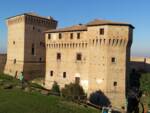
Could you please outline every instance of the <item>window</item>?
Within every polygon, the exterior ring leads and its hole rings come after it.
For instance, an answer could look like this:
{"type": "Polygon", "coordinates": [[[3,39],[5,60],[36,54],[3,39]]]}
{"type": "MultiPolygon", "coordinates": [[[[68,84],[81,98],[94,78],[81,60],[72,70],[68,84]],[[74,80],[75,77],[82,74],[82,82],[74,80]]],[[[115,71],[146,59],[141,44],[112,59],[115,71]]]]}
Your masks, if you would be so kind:
{"type": "Polygon", "coordinates": [[[100,28],[100,35],[104,35],[104,28],[100,28]]]}
{"type": "Polygon", "coordinates": [[[66,78],[66,72],[63,72],[63,78],[66,78]]]}
{"type": "Polygon", "coordinates": [[[16,64],[16,60],[15,58],[13,63],[16,64]]]}
{"type": "Polygon", "coordinates": [[[114,80],[113,86],[117,86],[117,82],[115,81],[114,80]]]}
{"type": "Polygon", "coordinates": [[[35,46],[36,45],[32,44],[31,54],[34,55],[35,55],[35,46]]]}
{"type": "Polygon", "coordinates": [[[80,61],[81,59],[82,61],[82,54],[81,53],[77,53],[76,58],[76,60],[80,61]]]}
{"type": "Polygon", "coordinates": [[[53,71],[50,71],[50,76],[53,76],[53,71]]]}
{"type": "Polygon", "coordinates": [[[40,63],[42,60],[41,56],[39,59],[40,63]]]}
{"type": "Polygon", "coordinates": [[[59,34],[59,39],[63,38],[62,37],[62,34],[60,32],[59,34]]]}
{"type": "Polygon", "coordinates": [[[14,46],[15,45],[15,41],[13,41],[14,46]]]}
{"type": "Polygon", "coordinates": [[[77,39],[80,39],[80,33],[77,33],[77,39]]]}
{"type": "Polygon", "coordinates": [[[48,34],[48,38],[50,41],[51,37],[51,34],[48,34]]]}
{"type": "Polygon", "coordinates": [[[35,27],[33,25],[33,30],[35,30],[35,27]]]}
{"type": "Polygon", "coordinates": [[[57,53],[57,60],[61,60],[61,53],[57,53]]]}
{"type": "Polygon", "coordinates": [[[70,39],[73,39],[73,33],[70,34],[70,39]]]}
{"type": "Polygon", "coordinates": [[[111,61],[112,63],[116,63],[116,58],[114,57],[112,57],[111,61]]]}

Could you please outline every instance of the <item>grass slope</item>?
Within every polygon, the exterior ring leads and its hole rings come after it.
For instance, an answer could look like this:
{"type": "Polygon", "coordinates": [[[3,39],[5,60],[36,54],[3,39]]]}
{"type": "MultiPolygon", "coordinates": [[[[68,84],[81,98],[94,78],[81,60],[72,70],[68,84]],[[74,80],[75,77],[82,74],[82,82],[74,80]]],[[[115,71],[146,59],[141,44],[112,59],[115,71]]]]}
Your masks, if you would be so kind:
{"type": "MultiPolygon", "coordinates": [[[[37,92],[28,93],[23,91],[24,90],[18,89],[2,89],[1,87],[0,92],[0,113],[99,113],[101,112],[97,110],[89,107],[85,108],[84,106],[76,104],[72,102],[69,102],[65,100],[62,98],[50,95],[48,96],[43,95],[37,92]]],[[[12,80],[8,76],[8,79],[6,76],[6,78],[0,75],[0,79],[4,79],[5,80],[8,82],[9,80],[13,82],[14,81],[15,85],[17,83],[16,80],[12,80]]]]}

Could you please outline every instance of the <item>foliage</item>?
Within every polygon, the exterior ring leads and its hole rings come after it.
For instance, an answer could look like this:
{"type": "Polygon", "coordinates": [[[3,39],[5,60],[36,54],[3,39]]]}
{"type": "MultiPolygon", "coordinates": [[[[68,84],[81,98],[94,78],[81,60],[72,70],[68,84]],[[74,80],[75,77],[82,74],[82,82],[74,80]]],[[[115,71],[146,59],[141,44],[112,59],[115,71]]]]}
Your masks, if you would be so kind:
{"type": "Polygon", "coordinates": [[[51,90],[52,92],[60,95],[60,88],[58,84],[56,83],[58,82],[54,82],[51,90]]]}
{"type": "MultiPolygon", "coordinates": [[[[63,99],[59,97],[48,95],[50,96],[47,96],[43,95],[38,92],[29,92],[31,93],[26,92],[21,89],[18,89],[14,88],[10,90],[6,89],[8,90],[2,89],[0,87],[0,113],[68,113],[99,113],[99,111],[95,109],[89,107],[87,108],[83,107],[85,106],[80,106],[77,104],[70,102],[68,102],[63,99]]],[[[3,80],[8,80],[6,81],[13,84],[16,83],[16,82],[20,83],[20,81],[15,79],[12,77],[7,76],[0,74],[0,79],[3,80]],[[14,79],[15,81],[14,83],[14,79]]]]}
{"type": "Polygon", "coordinates": [[[146,94],[150,94],[150,73],[146,73],[142,74],[140,81],[140,87],[142,91],[146,94]]]}
{"type": "Polygon", "coordinates": [[[101,106],[109,106],[111,103],[107,96],[100,90],[97,91],[92,93],[89,98],[90,102],[96,105],[101,106]]]}
{"type": "Polygon", "coordinates": [[[85,98],[85,94],[83,89],[79,84],[75,83],[71,83],[67,85],[64,85],[66,86],[62,89],[61,93],[62,91],[62,96],[70,100],[77,100],[84,99],[85,98]]]}

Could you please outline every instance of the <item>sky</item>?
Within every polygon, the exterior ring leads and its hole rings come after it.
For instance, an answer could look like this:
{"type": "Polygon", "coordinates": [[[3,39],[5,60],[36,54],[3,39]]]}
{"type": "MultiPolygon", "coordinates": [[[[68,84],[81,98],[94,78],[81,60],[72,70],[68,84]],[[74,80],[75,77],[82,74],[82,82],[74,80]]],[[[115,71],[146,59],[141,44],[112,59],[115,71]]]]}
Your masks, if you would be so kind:
{"type": "Polygon", "coordinates": [[[86,23],[94,19],[103,19],[115,21],[120,22],[126,22],[131,24],[135,27],[134,31],[132,48],[131,49],[131,55],[133,56],[137,56],[150,57],[150,4],[150,0],[0,0],[0,53],[6,53],[7,51],[7,29],[5,21],[5,19],[11,16],[14,16],[18,14],[30,12],[34,12],[42,16],[51,16],[55,19],[58,20],[58,27],[63,27],[81,23],[86,23]]]}

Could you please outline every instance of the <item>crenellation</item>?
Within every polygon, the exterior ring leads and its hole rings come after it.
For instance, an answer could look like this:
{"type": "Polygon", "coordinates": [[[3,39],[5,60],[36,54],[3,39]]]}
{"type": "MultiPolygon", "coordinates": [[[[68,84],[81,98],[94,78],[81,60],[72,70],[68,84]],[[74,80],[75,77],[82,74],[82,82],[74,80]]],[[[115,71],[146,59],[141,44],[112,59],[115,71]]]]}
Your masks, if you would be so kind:
{"type": "Polygon", "coordinates": [[[45,72],[44,73],[45,67],[45,57],[46,51],[44,45],[45,45],[44,32],[49,29],[55,29],[57,25],[57,21],[51,18],[52,19],[50,19],[29,13],[24,13],[26,14],[23,14],[8,18],[7,20],[8,34],[8,41],[7,60],[4,72],[7,74],[14,76],[18,75],[23,71],[25,76],[28,75],[29,75],[31,79],[37,76],[44,76],[45,72]],[[16,36],[17,33],[17,38],[16,36]]]}
{"type": "Polygon", "coordinates": [[[51,89],[53,82],[56,81],[62,89],[67,83],[74,82],[77,76],[80,80],[80,84],[86,92],[88,96],[93,92],[99,90],[103,91],[110,100],[112,104],[118,107],[126,106],[126,94],[126,76],[128,76],[128,69],[130,53],[130,49],[132,42],[132,37],[134,28],[131,24],[119,23],[103,20],[96,20],[92,21],[87,24],[77,25],[69,27],[64,28],[56,29],[57,25],[57,21],[50,17],[51,18],[42,17],[32,13],[25,13],[17,16],[8,18],[7,22],[8,30],[8,49],[7,62],[5,68],[5,73],[9,74],[13,76],[17,75],[23,71],[25,75],[30,75],[31,79],[41,75],[45,76],[45,88],[51,89]]]}
{"type": "Polygon", "coordinates": [[[84,25],[70,27],[62,29],[50,30],[46,32],[46,37],[47,51],[46,60],[48,65],[46,66],[45,83],[46,88],[50,89],[54,80],[59,84],[61,88],[66,84],[75,81],[75,77],[78,76],[81,82],[80,83],[88,95],[93,92],[97,90],[102,90],[110,99],[113,105],[120,107],[125,105],[125,92],[126,88],[125,83],[127,74],[126,72],[128,67],[127,66],[128,57],[126,53],[130,54],[130,46],[132,45],[127,46],[127,43],[132,39],[132,35],[128,33],[133,27],[130,29],[131,25],[116,25],[116,23],[113,25],[100,25],[92,25],[88,26],[88,24],[84,25]],[[64,78],[62,83],[62,76],[57,76],[65,72],[66,74],[66,78],[64,78]],[[58,51],[61,56],[61,60],[56,59],[56,55],[58,51]],[[51,69],[54,73],[52,80],[49,74],[51,69]],[[114,94],[115,96],[122,101],[115,102],[117,98],[114,98],[114,94]],[[80,31],[82,27],[82,34],[80,31]],[[80,34],[80,39],[79,36],[79,32],[80,34]]]}

